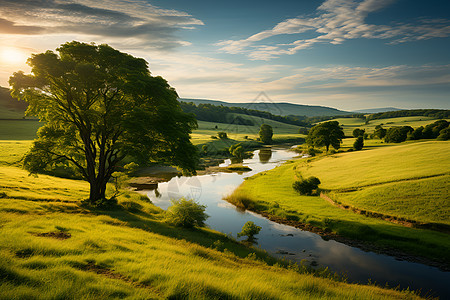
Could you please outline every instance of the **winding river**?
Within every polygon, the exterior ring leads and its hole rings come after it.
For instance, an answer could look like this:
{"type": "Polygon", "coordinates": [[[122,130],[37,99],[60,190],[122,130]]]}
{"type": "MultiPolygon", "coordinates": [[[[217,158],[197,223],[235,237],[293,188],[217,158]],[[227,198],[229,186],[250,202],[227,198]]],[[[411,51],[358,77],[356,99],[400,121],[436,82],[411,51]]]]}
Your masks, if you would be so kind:
{"type": "MultiPolygon", "coordinates": [[[[157,190],[148,192],[148,196],[154,204],[164,209],[168,208],[171,204],[170,199],[176,199],[182,197],[191,198],[207,206],[206,212],[210,216],[206,223],[210,228],[236,237],[236,235],[247,221],[252,221],[263,228],[257,236],[257,245],[275,257],[281,257],[298,262],[305,259],[314,265],[324,266],[335,272],[347,275],[349,282],[367,283],[369,281],[383,285],[387,284],[391,287],[409,288],[415,290],[421,290],[422,295],[433,296],[438,296],[444,299],[450,299],[450,272],[443,272],[437,268],[410,262],[397,260],[393,257],[360,250],[332,240],[326,241],[316,234],[273,222],[257,214],[247,211],[242,211],[226,201],[222,200],[223,196],[229,194],[244,181],[244,178],[273,168],[297,155],[291,151],[279,149],[270,151],[262,150],[255,151],[253,158],[244,160],[244,165],[249,166],[252,170],[241,175],[236,173],[219,173],[190,177],[175,177],[165,183],[160,183],[157,190]]],[[[227,160],[222,166],[226,166],[231,161],[227,160]]]]}

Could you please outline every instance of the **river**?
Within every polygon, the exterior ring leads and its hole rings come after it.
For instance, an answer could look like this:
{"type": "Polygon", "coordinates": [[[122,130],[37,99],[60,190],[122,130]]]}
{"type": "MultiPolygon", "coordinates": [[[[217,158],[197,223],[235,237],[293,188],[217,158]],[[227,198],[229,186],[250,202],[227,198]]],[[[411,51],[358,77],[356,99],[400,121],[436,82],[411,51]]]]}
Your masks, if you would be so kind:
{"type": "MultiPolygon", "coordinates": [[[[421,290],[422,295],[433,296],[438,296],[444,299],[450,299],[450,272],[444,272],[436,268],[421,264],[398,260],[392,257],[371,252],[367,252],[332,240],[326,241],[316,234],[289,226],[273,222],[253,212],[240,210],[221,198],[229,194],[244,181],[244,178],[276,167],[285,161],[293,158],[297,154],[291,151],[281,149],[277,149],[270,152],[258,150],[254,152],[253,158],[244,160],[244,165],[248,166],[253,170],[242,174],[221,172],[215,174],[187,177],[175,177],[165,183],[160,183],[157,191],[149,191],[148,196],[153,203],[166,210],[171,204],[170,199],[177,199],[181,197],[191,198],[200,203],[207,206],[206,213],[210,216],[205,223],[211,228],[236,237],[237,233],[241,231],[243,225],[248,221],[252,221],[263,228],[257,236],[257,246],[265,250],[273,256],[281,257],[298,262],[305,260],[312,264],[327,267],[332,271],[347,275],[349,282],[361,283],[366,284],[369,280],[383,286],[387,284],[391,287],[409,288],[415,290],[421,290]]],[[[226,166],[231,161],[227,160],[222,166],[226,166]]]]}

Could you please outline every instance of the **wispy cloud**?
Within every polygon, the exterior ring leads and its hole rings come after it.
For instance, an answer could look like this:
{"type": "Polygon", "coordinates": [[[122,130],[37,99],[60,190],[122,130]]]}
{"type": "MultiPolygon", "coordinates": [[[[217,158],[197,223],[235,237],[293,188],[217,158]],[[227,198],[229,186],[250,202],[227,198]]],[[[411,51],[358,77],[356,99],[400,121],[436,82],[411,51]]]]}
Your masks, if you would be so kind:
{"type": "Polygon", "coordinates": [[[72,34],[78,34],[108,38],[128,38],[148,47],[166,49],[190,43],[179,39],[176,32],[183,29],[191,29],[203,24],[202,21],[182,11],[164,9],[154,6],[143,0],[117,0],[113,1],[99,0],[76,0],[72,1],[56,0],[0,0],[0,34],[19,35],[72,34]]]}
{"type": "Polygon", "coordinates": [[[231,54],[244,53],[254,60],[267,60],[284,55],[294,54],[303,49],[310,48],[316,44],[341,44],[347,40],[360,38],[371,39],[381,39],[386,40],[390,43],[398,43],[450,36],[450,20],[436,19],[419,20],[415,23],[405,24],[383,25],[367,24],[366,19],[369,14],[387,7],[396,0],[365,0],[361,1],[347,0],[327,0],[317,8],[317,15],[310,17],[301,16],[283,21],[279,23],[271,29],[259,32],[245,39],[222,41],[216,44],[221,50],[231,54]],[[264,41],[269,38],[281,35],[293,35],[293,42],[285,44],[272,44],[264,41]],[[302,33],[317,34],[312,38],[300,38],[302,33]]]}

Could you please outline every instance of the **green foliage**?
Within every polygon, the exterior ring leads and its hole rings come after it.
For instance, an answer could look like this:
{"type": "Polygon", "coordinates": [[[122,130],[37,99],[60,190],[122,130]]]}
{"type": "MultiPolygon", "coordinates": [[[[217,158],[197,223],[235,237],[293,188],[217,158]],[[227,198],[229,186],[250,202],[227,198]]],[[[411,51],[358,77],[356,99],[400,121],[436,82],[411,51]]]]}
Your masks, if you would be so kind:
{"type": "Polygon", "coordinates": [[[49,172],[59,166],[76,170],[76,175],[81,176],[90,183],[91,191],[89,198],[92,202],[105,198],[106,185],[116,168],[125,157],[130,157],[137,163],[146,163],[152,160],[166,161],[176,165],[189,172],[194,173],[197,159],[196,149],[189,140],[189,135],[196,126],[196,121],[194,117],[183,112],[180,107],[177,93],[162,77],[151,77],[146,61],[118,51],[107,45],[97,45],[81,43],[73,41],[62,45],[57,49],[59,55],[51,51],[33,55],[28,61],[33,73],[26,75],[22,71],[14,73],[9,82],[12,87],[12,97],[28,102],[27,115],[39,117],[46,124],[38,130],[38,136],[23,163],[31,173],[49,172]]]}
{"type": "Polygon", "coordinates": [[[247,221],[242,228],[241,233],[240,231],[237,235],[238,237],[247,236],[248,240],[253,240],[255,235],[259,233],[262,228],[263,227],[257,226],[254,222],[250,221],[247,221]]]}
{"type": "Polygon", "coordinates": [[[178,227],[191,228],[196,226],[201,227],[205,226],[205,222],[208,216],[205,212],[206,206],[198,204],[198,203],[191,199],[181,198],[177,200],[172,200],[172,206],[169,207],[166,213],[166,221],[171,224],[178,227]]]}
{"type": "Polygon", "coordinates": [[[363,136],[364,136],[365,132],[365,130],[363,129],[356,128],[355,130],[354,128],[352,135],[353,133],[353,137],[358,138],[356,137],[363,136]]]}
{"type": "Polygon", "coordinates": [[[341,144],[342,140],[345,136],[342,128],[337,121],[330,121],[321,123],[313,127],[309,132],[306,141],[308,145],[319,147],[325,146],[328,153],[330,144],[335,150],[339,149],[341,144]]]}
{"type": "Polygon", "coordinates": [[[301,127],[299,130],[299,134],[302,134],[307,135],[308,133],[308,128],[304,127],[301,127]]]}
{"type": "Polygon", "coordinates": [[[392,127],[387,130],[385,138],[385,142],[391,143],[399,143],[403,142],[407,139],[408,133],[410,133],[414,131],[413,127],[407,126],[404,126],[400,127],[392,127]]]}
{"type": "Polygon", "coordinates": [[[435,122],[426,126],[422,132],[422,138],[427,139],[432,139],[437,138],[440,134],[441,130],[448,128],[450,123],[445,120],[439,120],[435,122]]]}
{"type": "Polygon", "coordinates": [[[418,109],[414,110],[406,110],[394,111],[378,113],[373,114],[368,116],[368,120],[372,120],[385,119],[400,117],[419,116],[423,116],[437,118],[450,118],[450,110],[430,109],[418,109]]]}
{"type": "Polygon", "coordinates": [[[386,136],[387,130],[388,129],[384,129],[381,125],[377,125],[375,128],[373,135],[375,137],[379,137],[377,138],[382,139],[386,136]]]}
{"type": "Polygon", "coordinates": [[[268,144],[272,143],[273,130],[271,126],[267,124],[262,124],[260,128],[259,135],[260,139],[264,144],[268,144]]]}
{"type": "Polygon", "coordinates": [[[449,127],[442,129],[440,132],[439,137],[438,135],[437,140],[440,140],[445,141],[450,139],[450,127],[449,127]]]}
{"type": "Polygon", "coordinates": [[[413,131],[408,133],[407,136],[407,140],[418,140],[422,138],[422,135],[424,128],[423,126],[420,126],[413,131]]]}
{"type": "Polygon", "coordinates": [[[364,146],[364,138],[362,136],[358,136],[353,145],[353,148],[356,150],[361,150],[364,146]]]}
{"type": "Polygon", "coordinates": [[[296,181],[292,184],[293,189],[295,190],[302,195],[312,195],[315,190],[317,190],[318,186],[321,182],[320,181],[317,177],[312,176],[306,179],[303,179],[296,181]]]}
{"type": "Polygon", "coordinates": [[[194,114],[197,120],[230,124],[251,126],[255,125],[254,119],[262,118],[288,124],[300,126],[307,126],[308,122],[304,121],[305,117],[295,116],[285,116],[275,115],[269,112],[244,108],[235,106],[230,107],[222,105],[215,105],[207,103],[200,103],[196,104],[193,102],[186,102],[182,101],[181,104],[183,111],[194,114]],[[243,116],[251,116],[257,118],[246,118],[243,116]]]}
{"type": "Polygon", "coordinates": [[[217,135],[219,139],[228,139],[227,133],[225,132],[218,132],[217,135]]]}
{"type": "Polygon", "coordinates": [[[234,157],[240,161],[242,161],[245,156],[245,152],[242,143],[238,143],[233,145],[228,149],[231,155],[235,156],[234,157]]]}

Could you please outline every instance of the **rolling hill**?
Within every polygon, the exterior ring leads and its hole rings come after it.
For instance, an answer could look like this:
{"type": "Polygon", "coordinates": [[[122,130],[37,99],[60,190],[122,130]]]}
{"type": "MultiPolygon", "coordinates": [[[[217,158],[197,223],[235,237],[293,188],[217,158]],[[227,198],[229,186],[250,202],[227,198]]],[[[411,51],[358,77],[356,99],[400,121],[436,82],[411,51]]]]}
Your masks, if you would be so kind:
{"type": "Polygon", "coordinates": [[[187,102],[192,102],[197,105],[200,104],[205,104],[220,105],[232,107],[240,107],[248,109],[263,111],[269,112],[275,115],[288,116],[286,115],[305,116],[309,117],[318,116],[329,116],[346,115],[352,113],[333,108],[321,106],[314,106],[286,103],[262,102],[233,103],[221,101],[214,100],[194,99],[187,99],[181,98],[180,101],[187,102]]]}

